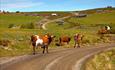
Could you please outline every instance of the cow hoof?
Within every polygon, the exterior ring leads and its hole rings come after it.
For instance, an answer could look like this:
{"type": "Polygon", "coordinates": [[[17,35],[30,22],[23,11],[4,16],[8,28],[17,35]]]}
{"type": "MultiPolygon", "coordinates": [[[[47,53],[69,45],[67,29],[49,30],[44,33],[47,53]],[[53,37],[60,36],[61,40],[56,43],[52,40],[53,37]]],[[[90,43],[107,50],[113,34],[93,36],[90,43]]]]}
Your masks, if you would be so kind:
{"type": "Polygon", "coordinates": [[[32,54],[35,55],[35,53],[32,54]]]}

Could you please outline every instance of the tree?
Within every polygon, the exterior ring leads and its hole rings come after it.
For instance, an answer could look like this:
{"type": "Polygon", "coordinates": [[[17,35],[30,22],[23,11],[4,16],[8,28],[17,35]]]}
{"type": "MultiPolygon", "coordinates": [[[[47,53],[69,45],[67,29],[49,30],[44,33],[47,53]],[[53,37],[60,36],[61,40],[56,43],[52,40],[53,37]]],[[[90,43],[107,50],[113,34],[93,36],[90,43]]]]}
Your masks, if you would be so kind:
{"type": "Polygon", "coordinates": [[[20,13],[20,11],[16,11],[16,13],[20,13]]]}

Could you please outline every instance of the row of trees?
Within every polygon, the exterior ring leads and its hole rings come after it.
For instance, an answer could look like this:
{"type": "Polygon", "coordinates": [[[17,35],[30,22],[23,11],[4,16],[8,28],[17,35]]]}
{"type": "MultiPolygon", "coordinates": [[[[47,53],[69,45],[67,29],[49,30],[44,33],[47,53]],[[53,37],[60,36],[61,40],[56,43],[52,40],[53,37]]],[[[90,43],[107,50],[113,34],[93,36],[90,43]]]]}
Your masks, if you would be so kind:
{"type": "MultiPolygon", "coordinates": [[[[4,11],[0,10],[0,13],[5,13],[3,14],[9,13],[13,13],[8,11],[2,10],[4,11]]],[[[20,11],[16,11],[15,13],[20,13],[20,11]]]]}

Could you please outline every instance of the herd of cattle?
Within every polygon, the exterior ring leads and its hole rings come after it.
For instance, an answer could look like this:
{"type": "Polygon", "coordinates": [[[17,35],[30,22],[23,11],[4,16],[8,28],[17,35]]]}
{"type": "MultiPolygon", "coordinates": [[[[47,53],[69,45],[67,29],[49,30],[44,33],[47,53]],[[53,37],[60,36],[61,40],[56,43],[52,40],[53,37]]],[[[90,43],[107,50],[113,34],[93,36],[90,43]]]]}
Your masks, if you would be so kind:
{"type": "MultiPolygon", "coordinates": [[[[46,34],[42,36],[36,35],[32,35],[31,37],[31,41],[33,48],[33,54],[35,54],[35,48],[39,46],[41,46],[43,49],[43,54],[45,51],[45,49],[48,54],[48,47],[55,37],[55,36],[48,34],[46,34]]],[[[77,47],[80,47],[81,40],[82,40],[84,36],[81,34],[75,34],[74,39],[75,43],[74,48],[77,47]],[[77,45],[78,43],[78,46],[77,45]]],[[[59,46],[63,45],[63,43],[65,43],[69,44],[69,43],[71,39],[71,37],[67,36],[61,36],[59,39],[59,44],[55,44],[59,46]]]]}
{"type": "MultiPolygon", "coordinates": [[[[55,37],[54,35],[46,34],[42,36],[36,35],[32,35],[31,37],[31,41],[33,48],[33,54],[37,53],[35,51],[35,49],[39,46],[41,46],[43,49],[43,54],[45,51],[45,49],[48,54],[48,47],[55,37]]],[[[76,47],[80,48],[80,45],[82,40],[84,36],[84,35],[77,33],[79,34],[75,34],[74,36],[74,40],[75,44],[74,45],[74,49],[76,47]]],[[[59,44],[55,44],[59,46],[60,46],[61,44],[62,46],[65,41],[68,45],[71,39],[69,36],[61,36],[59,39],[59,44]]],[[[102,35],[99,37],[101,38],[105,35],[103,34],[109,33],[107,32],[111,29],[109,28],[111,27],[107,26],[103,28],[98,31],[98,34],[102,35]]]]}

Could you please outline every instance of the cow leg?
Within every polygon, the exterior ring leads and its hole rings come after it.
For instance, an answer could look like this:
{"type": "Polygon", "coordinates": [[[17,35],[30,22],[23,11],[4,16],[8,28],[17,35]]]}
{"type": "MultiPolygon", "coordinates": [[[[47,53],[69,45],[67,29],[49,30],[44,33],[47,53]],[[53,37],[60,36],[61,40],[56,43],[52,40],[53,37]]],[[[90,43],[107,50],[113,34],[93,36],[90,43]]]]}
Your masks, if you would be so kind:
{"type": "Polygon", "coordinates": [[[33,55],[35,55],[35,46],[33,46],[33,55]]]}
{"type": "Polygon", "coordinates": [[[75,48],[77,44],[75,41],[74,48],[75,48]]]}
{"type": "Polygon", "coordinates": [[[66,43],[69,44],[69,42],[66,43]]]}
{"type": "Polygon", "coordinates": [[[62,46],[62,42],[60,37],[59,42],[60,46],[62,46]]]}
{"type": "Polygon", "coordinates": [[[78,45],[77,48],[80,48],[80,43],[78,41],[78,45]]]}
{"type": "Polygon", "coordinates": [[[62,47],[63,43],[63,42],[61,42],[60,44],[62,47]]]}
{"type": "Polygon", "coordinates": [[[46,52],[49,53],[48,50],[48,44],[46,47],[46,52]]]}
{"type": "Polygon", "coordinates": [[[45,52],[45,45],[43,45],[43,55],[45,52]]]}

